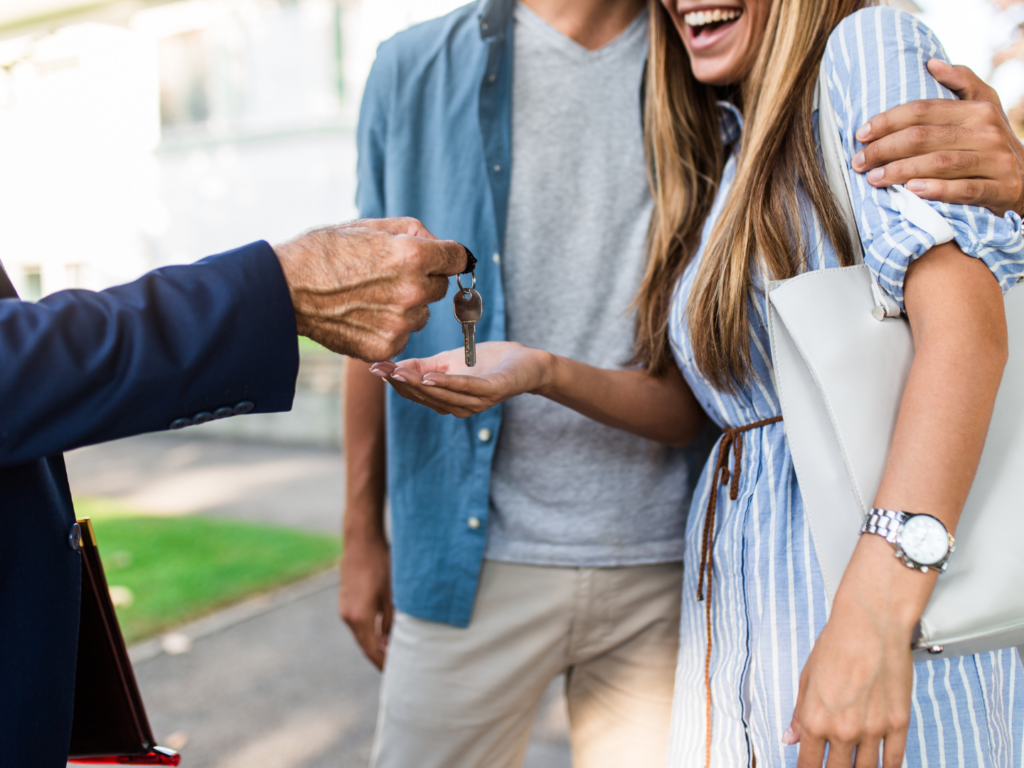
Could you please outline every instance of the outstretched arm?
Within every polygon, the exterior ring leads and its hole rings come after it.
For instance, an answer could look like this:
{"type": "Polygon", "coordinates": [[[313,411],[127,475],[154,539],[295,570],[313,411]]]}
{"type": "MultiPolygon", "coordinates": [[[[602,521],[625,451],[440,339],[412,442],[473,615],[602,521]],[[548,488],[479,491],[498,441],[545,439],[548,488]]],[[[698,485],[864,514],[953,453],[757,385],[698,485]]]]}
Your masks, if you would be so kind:
{"type": "Polygon", "coordinates": [[[464,365],[463,350],[458,349],[425,359],[375,364],[370,371],[388,380],[402,396],[420,403],[438,412],[464,418],[487,409],[517,395],[532,394],[546,397],[600,423],[675,447],[687,446],[698,433],[707,416],[675,366],[663,376],[655,377],[643,370],[606,370],[510,342],[487,342],[477,346],[478,365],[471,369],[464,365]]]}
{"type": "Polygon", "coordinates": [[[6,298],[0,304],[0,466],[18,464],[76,447],[248,411],[267,412],[290,409],[298,363],[295,315],[280,263],[273,249],[265,243],[257,243],[192,265],[165,267],[128,284],[99,292],[73,290],[56,293],[34,304],[6,298]]]}
{"type": "Polygon", "coordinates": [[[0,301],[0,465],[18,463],[85,445],[146,432],[181,427],[239,413],[289,410],[298,362],[296,333],[310,337],[336,352],[371,360],[396,354],[429,317],[427,305],[445,296],[449,277],[466,269],[467,252],[459,243],[438,240],[414,219],[362,220],[315,230],[272,248],[265,241],[184,266],[173,266],[153,271],[132,283],[98,292],[65,290],[32,304],[11,298],[0,301]]]}

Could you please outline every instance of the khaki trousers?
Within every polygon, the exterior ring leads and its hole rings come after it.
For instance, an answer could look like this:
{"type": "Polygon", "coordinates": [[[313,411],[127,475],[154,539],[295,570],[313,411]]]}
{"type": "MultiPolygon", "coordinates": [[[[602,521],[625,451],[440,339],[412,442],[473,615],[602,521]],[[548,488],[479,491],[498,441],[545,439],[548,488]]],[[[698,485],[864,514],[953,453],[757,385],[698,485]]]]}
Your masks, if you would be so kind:
{"type": "Polygon", "coordinates": [[[570,568],[531,566],[485,561],[471,624],[465,629],[420,620],[399,612],[394,619],[383,679],[379,717],[371,765],[375,768],[519,768],[523,763],[532,726],[545,690],[554,678],[565,672],[574,768],[657,768],[666,764],[675,665],[677,658],[682,575],[682,564],[602,568],[570,568]]]}

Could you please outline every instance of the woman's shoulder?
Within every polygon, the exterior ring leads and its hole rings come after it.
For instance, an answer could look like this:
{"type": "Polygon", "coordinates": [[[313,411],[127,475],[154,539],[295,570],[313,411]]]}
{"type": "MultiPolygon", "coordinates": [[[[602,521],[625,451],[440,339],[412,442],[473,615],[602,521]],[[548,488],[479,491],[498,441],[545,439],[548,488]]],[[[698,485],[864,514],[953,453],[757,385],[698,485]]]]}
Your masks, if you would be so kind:
{"type": "MultiPolygon", "coordinates": [[[[948,60],[935,34],[918,18],[889,7],[871,7],[846,17],[830,37],[824,63],[825,78],[847,162],[864,146],[856,138],[857,129],[882,112],[917,99],[956,98],[930,74],[926,66],[931,57],[948,60]]],[[[903,305],[903,283],[908,265],[933,247],[941,239],[934,226],[934,217],[907,203],[907,196],[920,200],[902,188],[874,189],[861,174],[850,172],[853,201],[865,250],[865,259],[878,278],[879,284],[903,305]]],[[[1002,219],[980,208],[929,202],[925,204],[948,223],[960,248],[968,255],[983,259],[1005,288],[1015,279],[1024,261],[1020,224],[1015,215],[1002,219]]]]}
{"type": "Polygon", "coordinates": [[[936,35],[925,23],[910,13],[894,8],[882,6],[875,6],[859,10],[844,19],[831,34],[826,50],[826,57],[848,70],[866,69],[879,71],[904,67],[912,60],[926,61],[934,57],[946,59],[946,55],[936,35]]]}
{"type": "Polygon", "coordinates": [[[927,69],[927,62],[934,57],[949,62],[939,40],[928,26],[910,13],[888,7],[871,7],[857,11],[844,19],[830,36],[824,59],[825,70],[833,102],[842,117],[847,116],[861,124],[875,115],[904,103],[918,99],[955,98],[953,94],[934,79],[927,69]]]}

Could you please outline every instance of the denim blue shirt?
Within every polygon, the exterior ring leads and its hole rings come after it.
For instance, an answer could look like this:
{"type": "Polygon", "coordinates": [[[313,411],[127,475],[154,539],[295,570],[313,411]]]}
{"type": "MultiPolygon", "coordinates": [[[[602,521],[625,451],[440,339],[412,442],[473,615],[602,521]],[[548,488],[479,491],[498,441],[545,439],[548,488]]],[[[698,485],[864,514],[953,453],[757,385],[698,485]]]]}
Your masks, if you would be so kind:
{"type": "MultiPolygon", "coordinates": [[[[484,300],[484,315],[476,329],[477,341],[506,339],[504,298],[499,261],[505,232],[510,171],[513,0],[480,0],[441,18],[410,28],[382,44],[366,85],[358,129],[358,206],[363,217],[411,216],[420,219],[435,236],[462,242],[478,256],[477,288],[484,300]]],[[[393,601],[399,610],[419,618],[464,627],[470,620],[486,541],[491,465],[503,414],[500,406],[465,420],[439,414],[401,398],[387,388],[387,475],[392,514],[393,601]]],[[[463,345],[462,332],[451,313],[452,289],[446,298],[432,307],[433,318],[424,330],[414,335],[400,357],[423,357],[463,345]]]]}

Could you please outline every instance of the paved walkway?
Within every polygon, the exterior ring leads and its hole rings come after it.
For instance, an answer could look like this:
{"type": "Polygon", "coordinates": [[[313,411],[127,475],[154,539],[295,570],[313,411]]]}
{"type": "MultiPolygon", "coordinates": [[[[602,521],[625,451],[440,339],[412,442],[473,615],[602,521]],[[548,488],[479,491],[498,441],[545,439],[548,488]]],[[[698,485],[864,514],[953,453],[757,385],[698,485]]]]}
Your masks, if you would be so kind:
{"type": "Polygon", "coordinates": [[[273,523],[329,533],[339,532],[344,493],[344,474],[341,454],[337,450],[261,444],[236,443],[190,438],[186,429],[180,433],[145,435],[70,452],[66,458],[71,486],[75,497],[99,496],[116,499],[135,510],[155,514],[187,514],[202,512],[215,516],[273,523]]]}
{"type": "MultiPolygon", "coordinates": [[[[184,768],[365,768],[371,746],[378,699],[379,675],[364,657],[337,616],[335,574],[326,574],[254,599],[179,629],[172,636],[136,645],[131,650],[137,677],[157,739],[182,751],[184,768]]],[[[222,443],[191,439],[186,435],[145,436],[76,451],[67,456],[72,488],[77,496],[107,496],[152,514],[207,514],[256,520],[330,532],[338,530],[343,489],[341,456],[335,451],[275,446],[222,443]]],[[[526,768],[568,768],[571,764],[566,733],[565,703],[556,682],[549,691],[534,729],[526,768]]]]}

